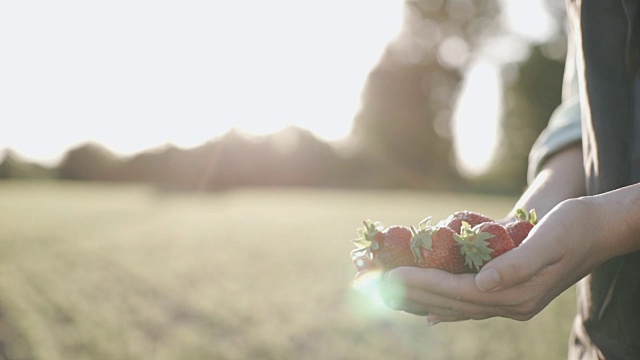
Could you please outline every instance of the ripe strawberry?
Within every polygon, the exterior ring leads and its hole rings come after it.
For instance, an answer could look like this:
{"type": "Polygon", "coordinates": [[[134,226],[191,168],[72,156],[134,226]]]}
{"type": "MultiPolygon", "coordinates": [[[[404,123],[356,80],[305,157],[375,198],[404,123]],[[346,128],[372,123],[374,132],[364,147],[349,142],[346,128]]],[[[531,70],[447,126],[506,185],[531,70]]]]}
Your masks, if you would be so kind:
{"type": "Polygon", "coordinates": [[[531,229],[536,225],[538,220],[536,213],[534,208],[528,212],[524,208],[520,208],[515,211],[516,220],[512,222],[505,225],[505,229],[506,228],[510,236],[513,240],[516,246],[520,245],[528,235],[531,229]]]}
{"type": "Polygon", "coordinates": [[[460,235],[461,231],[462,223],[465,222],[469,224],[472,227],[485,222],[493,222],[494,220],[482,214],[476,212],[464,210],[462,211],[458,211],[450,215],[442,221],[442,225],[450,228],[460,235]]]}
{"type": "Polygon", "coordinates": [[[452,229],[442,225],[431,226],[429,218],[420,223],[420,231],[411,226],[413,235],[411,242],[411,249],[416,259],[418,266],[426,268],[432,268],[444,270],[455,274],[471,272],[464,262],[464,257],[461,252],[461,249],[454,237],[455,233],[452,229]]]}
{"type": "Polygon", "coordinates": [[[486,263],[495,258],[516,247],[505,228],[501,224],[494,222],[486,222],[476,225],[472,229],[468,223],[463,223],[460,235],[455,235],[456,241],[460,244],[462,252],[465,258],[465,264],[475,271],[479,271],[486,263]]]}
{"type": "Polygon", "coordinates": [[[394,226],[384,229],[381,223],[368,221],[364,221],[364,228],[358,229],[359,238],[353,241],[359,247],[351,252],[351,258],[358,270],[371,270],[378,269],[387,270],[402,266],[415,266],[415,260],[412,252],[410,248],[410,242],[412,235],[410,228],[402,226],[394,226]]]}

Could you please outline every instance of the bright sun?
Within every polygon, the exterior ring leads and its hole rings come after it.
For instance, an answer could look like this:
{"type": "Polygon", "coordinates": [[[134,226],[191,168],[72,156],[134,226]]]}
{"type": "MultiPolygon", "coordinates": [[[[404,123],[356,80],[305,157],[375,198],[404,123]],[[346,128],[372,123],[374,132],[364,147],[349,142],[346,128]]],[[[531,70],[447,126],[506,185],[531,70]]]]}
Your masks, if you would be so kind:
{"type": "Polygon", "coordinates": [[[118,153],[130,153],[167,143],[188,147],[197,145],[236,127],[255,134],[271,133],[291,125],[307,128],[326,139],[332,140],[347,136],[359,104],[360,92],[367,74],[378,58],[387,42],[400,30],[403,9],[401,0],[330,0],[314,3],[287,0],[261,1],[166,1],[120,0],[105,2],[58,1],[52,2],[41,0],[35,2],[1,2],[0,7],[0,46],[4,54],[0,59],[0,96],[3,100],[0,117],[13,125],[0,134],[0,144],[7,144],[28,157],[44,161],[58,160],[68,146],[88,140],[100,141],[118,153]]]}

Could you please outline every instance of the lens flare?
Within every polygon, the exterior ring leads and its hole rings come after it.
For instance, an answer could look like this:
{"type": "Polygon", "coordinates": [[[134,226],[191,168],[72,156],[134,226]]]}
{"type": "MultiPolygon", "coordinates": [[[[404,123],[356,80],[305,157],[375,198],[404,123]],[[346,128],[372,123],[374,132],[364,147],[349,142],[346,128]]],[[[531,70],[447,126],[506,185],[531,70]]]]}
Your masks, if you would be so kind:
{"type": "Polygon", "coordinates": [[[364,317],[377,318],[389,317],[393,313],[385,304],[385,299],[392,301],[404,298],[405,289],[403,285],[397,282],[391,281],[387,278],[383,278],[383,272],[378,270],[376,271],[364,271],[357,274],[355,279],[352,284],[349,302],[354,313],[364,317]]]}

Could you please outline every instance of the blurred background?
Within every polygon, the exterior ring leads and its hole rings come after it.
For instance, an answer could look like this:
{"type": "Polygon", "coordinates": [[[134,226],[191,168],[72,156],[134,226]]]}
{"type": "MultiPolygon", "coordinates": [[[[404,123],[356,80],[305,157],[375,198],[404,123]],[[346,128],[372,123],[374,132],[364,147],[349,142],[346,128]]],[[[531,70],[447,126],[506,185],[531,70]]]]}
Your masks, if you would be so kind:
{"type": "Polygon", "coordinates": [[[288,0],[227,2],[118,0],[106,2],[36,1],[0,2],[0,217],[0,259],[0,359],[246,359],[333,359],[388,358],[392,353],[408,359],[562,358],[574,305],[570,295],[527,324],[501,320],[426,328],[424,321],[367,304],[350,290],[349,242],[364,217],[389,223],[416,223],[427,215],[441,217],[464,208],[502,217],[526,185],[527,155],[560,100],[566,43],[563,0],[329,0],[314,3],[288,0]],[[462,346],[455,333],[475,334],[488,323],[496,336],[522,338],[506,350],[479,336],[462,346]]]}
{"type": "Polygon", "coordinates": [[[71,1],[2,4],[0,44],[5,51],[0,64],[0,118],[5,126],[0,135],[0,145],[3,149],[0,177],[151,182],[184,189],[213,189],[252,185],[437,188],[482,183],[482,188],[520,191],[524,185],[527,151],[560,100],[562,63],[565,51],[562,1],[537,0],[524,3],[506,0],[345,1],[310,4],[282,0],[273,2],[214,3],[202,1],[175,2],[121,1],[93,4],[71,1]]]}

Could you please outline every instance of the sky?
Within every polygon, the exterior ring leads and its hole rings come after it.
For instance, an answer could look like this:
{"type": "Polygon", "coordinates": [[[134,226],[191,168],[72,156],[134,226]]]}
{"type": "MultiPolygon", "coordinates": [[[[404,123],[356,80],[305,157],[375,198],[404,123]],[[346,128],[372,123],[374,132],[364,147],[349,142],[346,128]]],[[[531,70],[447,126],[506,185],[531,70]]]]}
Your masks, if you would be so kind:
{"type": "Polygon", "coordinates": [[[401,28],[402,8],[400,0],[328,0],[313,3],[290,0],[254,1],[158,0],[60,1],[0,1],[0,123],[4,124],[0,136],[0,148],[10,147],[23,156],[43,162],[55,162],[71,145],[91,140],[99,141],[121,155],[168,143],[184,147],[196,146],[235,127],[257,135],[274,132],[293,124],[309,129],[324,139],[334,140],[346,137],[359,104],[360,91],[368,72],[377,60],[385,45],[401,28]]]}
{"type": "MultiPolygon", "coordinates": [[[[292,124],[308,129],[325,140],[339,140],[349,135],[366,76],[377,61],[387,43],[400,31],[403,15],[402,0],[328,0],[317,2],[286,0],[257,1],[165,0],[56,1],[0,1],[0,125],[0,149],[10,148],[26,159],[46,164],[56,164],[70,147],[89,141],[101,142],[117,154],[127,155],[169,143],[186,148],[199,145],[234,128],[255,134],[274,133],[292,124]]],[[[531,38],[541,37],[549,27],[533,14],[540,14],[540,1],[500,0],[506,4],[514,29],[531,38]]],[[[498,74],[490,68],[481,64],[475,70],[478,79],[489,81],[498,74]]],[[[497,109],[483,110],[497,115],[497,109]]],[[[494,100],[483,103],[495,107],[494,100]]],[[[462,122],[465,112],[459,111],[462,122]]]]}

